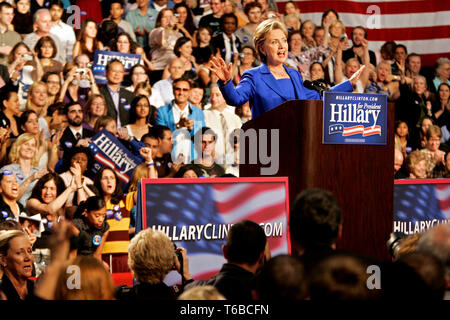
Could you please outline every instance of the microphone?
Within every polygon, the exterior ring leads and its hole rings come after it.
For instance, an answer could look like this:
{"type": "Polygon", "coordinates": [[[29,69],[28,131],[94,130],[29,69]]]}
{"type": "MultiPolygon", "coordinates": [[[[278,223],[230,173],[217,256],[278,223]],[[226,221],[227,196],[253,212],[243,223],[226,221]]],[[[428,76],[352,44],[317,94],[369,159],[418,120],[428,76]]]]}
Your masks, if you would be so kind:
{"type": "Polygon", "coordinates": [[[309,89],[319,92],[322,96],[324,91],[330,91],[330,89],[325,86],[325,84],[320,81],[317,80],[313,81],[306,80],[303,82],[305,87],[309,89]]]}

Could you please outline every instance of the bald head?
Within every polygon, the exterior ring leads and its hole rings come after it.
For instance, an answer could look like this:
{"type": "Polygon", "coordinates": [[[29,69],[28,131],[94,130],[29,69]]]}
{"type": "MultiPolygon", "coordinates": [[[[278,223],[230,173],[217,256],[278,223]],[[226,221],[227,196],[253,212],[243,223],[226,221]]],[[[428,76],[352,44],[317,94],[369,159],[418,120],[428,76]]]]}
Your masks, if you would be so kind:
{"type": "Polygon", "coordinates": [[[171,60],[169,66],[169,70],[171,77],[172,80],[174,80],[178,79],[182,77],[184,73],[184,65],[183,61],[179,58],[174,58],[176,59],[171,60]]]}
{"type": "Polygon", "coordinates": [[[404,158],[402,152],[400,150],[396,149],[395,148],[394,159],[394,172],[397,172],[401,167],[403,163],[404,158]]]}

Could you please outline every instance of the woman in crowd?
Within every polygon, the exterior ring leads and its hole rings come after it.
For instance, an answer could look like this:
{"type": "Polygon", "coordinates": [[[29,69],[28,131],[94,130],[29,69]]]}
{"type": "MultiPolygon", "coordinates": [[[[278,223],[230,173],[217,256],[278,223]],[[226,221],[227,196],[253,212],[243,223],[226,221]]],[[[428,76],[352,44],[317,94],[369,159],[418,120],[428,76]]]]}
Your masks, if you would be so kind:
{"type": "Polygon", "coordinates": [[[84,108],[85,104],[91,94],[100,94],[100,92],[94,78],[91,68],[80,69],[76,64],[72,62],[68,62],[64,67],[63,74],[65,80],[61,89],[58,101],[61,101],[67,104],[67,103],[78,102],[84,108]],[[83,78],[87,78],[91,87],[81,86],[81,81],[83,78]]]}
{"type": "Polygon", "coordinates": [[[283,18],[284,23],[289,31],[300,31],[301,23],[301,22],[297,17],[297,16],[293,14],[288,14],[290,15],[285,15],[283,18]]]}
{"type": "Polygon", "coordinates": [[[96,22],[92,19],[88,18],[82,22],[81,28],[76,42],[73,49],[73,57],[77,57],[79,55],[83,53],[87,55],[91,61],[93,61],[94,55],[94,50],[102,50],[104,46],[97,38],[98,28],[96,22]]]}
{"type": "Polygon", "coordinates": [[[19,194],[18,198],[20,203],[25,207],[26,203],[30,196],[33,188],[38,180],[48,171],[46,170],[40,170],[37,166],[37,140],[36,136],[30,133],[24,133],[17,138],[13,144],[9,153],[9,158],[10,164],[1,168],[0,171],[9,170],[15,175],[19,184],[19,194]]]}
{"type": "MultiPolygon", "coordinates": [[[[10,77],[11,81],[18,84],[18,92],[21,109],[22,111],[25,107],[25,103],[27,98],[27,92],[29,87],[33,81],[31,77],[31,72],[29,72],[29,78],[24,77],[24,67],[26,63],[30,61],[26,59],[27,56],[31,57],[31,60],[38,60],[37,56],[31,54],[29,48],[22,42],[18,42],[12,49],[8,57],[7,64],[10,77]]],[[[26,69],[31,67],[32,66],[27,66],[26,69]]]]}
{"type": "Polygon", "coordinates": [[[425,149],[420,150],[426,155],[426,168],[427,174],[426,172],[428,178],[432,178],[433,169],[438,166],[443,169],[445,162],[444,158],[445,152],[438,149],[441,143],[442,135],[441,129],[437,126],[433,124],[426,132],[426,145],[425,149]]]}
{"type": "Polygon", "coordinates": [[[331,86],[329,79],[326,78],[325,69],[322,64],[322,63],[316,61],[311,64],[309,74],[310,72],[311,81],[316,81],[321,83],[321,84],[329,89],[331,86]]]}
{"type": "Polygon", "coordinates": [[[45,72],[42,78],[42,82],[44,82],[47,86],[47,101],[48,105],[50,105],[54,103],[58,100],[61,88],[61,79],[60,72],[45,72]]]}
{"type": "Polygon", "coordinates": [[[141,82],[137,84],[133,94],[136,96],[143,95],[149,98],[150,104],[155,107],[158,108],[165,105],[164,101],[159,92],[160,91],[153,91],[151,86],[149,82],[148,81],[146,82],[141,82]]]}
{"type": "Polygon", "coordinates": [[[173,9],[169,8],[164,8],[159,13],[156,22],[155,28],[150,32],[149,39],[149,43],[151,50],[151,59],[153,66],[153,68],[150,74],[150,80],[152,84],[161,79],[165,67],[172,59],[176,57],[173,52],[175,44],[178,38],[182,37],[182,35],[178,30],[176,26],[177,19],[174,15],[173,9]]]}
{"type": "Polygon", "coordinates": [[[5,128],[10,128],[10,138],[16,138],[19,134],[19,118],[18,116],[20,112],[19,107],[20,109],[20,104],[17,92],[12,90],[6,90],[8,91],[3,90],[1,99],[2,99],[1,103],[0,122],[0,127],[5,128]]]}
{"type": "Polygon", "coordinates": [[[306,50],[316,47],[316,45],[315,41],[313,37],[315,28],[315,24],[310,20],[305,20],[301,25],[301,26],[300,30],[303,41],[303,49],[306,50]]]}
{"type": "MultiPolygon", "coordinates": [[[[138,282],[131,290],[125,293],[119,293],[118,299],[134,301],[139,300],[175,300],[176,296],[172,290],[163,281],[167,274],[171,271],[174,264],[178,272],[180,272],[180,264],[174,250],[174,245],[170,239],[162,232],[150,228],[141,231],[131,240],[128,252],[128,263],[134,277],[138,282]],[[153,249],[158,247],[158,251],[153,249]]],[[[175,248],[182,254],[183,266],[183,274],[184,282],[192,280],[189,270],[189,261],[184,248],[175,248]]]]}
{"type": "Polygon", "coordinates": [[[409,129],[407,123],[404,121],[397,121],[395,125],[394,133],[395,135],[395,148],[402,152],[404,159],[407,155],[412,149],[410,145],[408,140],[409,136],[409,129]]]}
{"type": "Polygon", "coordinates": [[[243,73],[247,70],[248,70],[254,67],[254,64],[256,60],[256,52],[253,48],[249,46],[246,46],[241,49],[240,58],[240,62],[237,66],[237,68],[234,78],[233,76],[233,81],[236,86],[240,81],[241,81],[243,73]]]}
{"type": "Polygon", "coordinates": [[[377,66],[375,70],[375,74],[372,74],[373,78],[369,85],[366,87],[365,92],[368,93],[386,94],[389,100],[393,101],[397,99],[400,93],[399,88],[399,83],[400,77],[391,74],[391,66],[389,62],[385,61],[381,61],[377,66]]]}
{"type": "Polygon", "coordinates": [[[26,206],[27,210],[32,214],[40,214],[48,220],[54,221],[61,216],[65,216],[65,209],[68,198],[76,192],[78,192],[78,198],[81,201],[87,200],[84,194],[80,167],[74,170],[75,179],[72,179],[71,184],[66,188],[63,180],[57,173],[48,173],[39,180],[34,187],[26,206]]]}
{"type": "Polygon", "coordinates": [[[84,108],[85,112],[85,116],[83,124],[82,123],[83,128],[87,129],[92,131],[94,128],[97,121],[101,116],[105,116],[107,113],[106,102],[104,97],[100,94],[92,94],[87,101],[84,108]]]}
{"type": "Polygon", "coordinates": [[[129,242],[130,226],[130,214],[125,205],[121,184],[114,170],[108,167],[102,167],[96,174],[94,181],[94,185],[99,192],[99,195],[106,201],[106,209],[107,221],[110,226],[110,234],[103,247],[103,259],[109,266],[111,273],[118,272],[129,272],[127,264],[128,254],[127,256],[129,242]]]}
{"type": "Polygon", "coordinates": [[[412,141],[413,145],[413,149],[421,149],[426,148],[427,141],[426,140],[426,134],[429,128],[433,126],[435,124],[433,118],[429,116],[424,116],[419,124],[419,131],[418,138],[416,135],[415,139],[417,140],[412,141]]]}
{"type": "Polygon", "coordinates": [[[204,64],[208,62],[211,57],[214,53],[211,43],[211,30],[207,27],[200,27],[196,34],[196,45],[193,49],[193,55],[195,59],[198,64],[204,64]]]}
{"type": "Polygon", "coordinates": [[[148,59],[142,47],[138,46],[136,42],[134,42],[130,35],[126,31],[118,34],[117,38],[113,42],[112,46],[111,51],[116,51],[122,53],[132,54],[136,54],[141,55],[141,61],[140,65],[145,66],[150,69],[154,68],[152,64],[148,59]]]}
{"type": "Polygon", "coordinates": [[[183,2],[175,4],[174,8],[175,16],[177,16],[177,22],[178,30],[184,35],[182,36],[189,38],[194,44],[195,40],[194,35],[196,28],[193,18],[193,15],[191,10],[188,5],[183,2]]]}
{"type": "Polygon", "coordinates": [[[63,65],[61,62],[54,60],[57,54],[57,48],[55,43],[53,39],[49,36],[44,36],[39,39],[34,48],[34,52],[35,51],[39,60],[37,61],[40,65],[39,67],[35,61],[31,64],[35,69],[33,72],[33,79],[39,81],[46,72],[52,72],[61,73],[63,69],[63,65]],[[42,73],[38,72],[41,71],[42,73]]]}
{"type": "Polygon", "coordinates": [[[435,66],[435,75],[436,75],[432,82],[433,84],[432,88],[430,88],[432,92],[437,92],[438,88],[441,83],[446,83],[450,86],[450,59],[449,59],[445,57],[440,57],[442,58],[437,59],[435,66]]]}
{"type": "Polygon", "coordinates": [[[201,110],[204,107],[206,99],[206,91],[203,85],[204,84],[201,84],[199,80],[196,80],[192,82],[189,99],[189,102],[193,105],[199,107],[201,110]]]}
{"type": "Polygon", "coordinates": [[[439,85],[437,92],[436,99],[432,106],[432,112],[436,120],[436,124],[441,127],[446,126],[450,123],[450,85],[444,82],[439,85]]]}
{"type": "MultiPolygon", "coordinates": [[[[33,110],[38,114],[40,118],[46,115],[47,111],[48,104],[47,97],[48,99],[47,92],[47,87],[45,83],[41,81],[32,84],[29,88],[28,93],[28,97],[26,105],[26,110],[33,110]]],[[[40,122],[41,129],[43,129],[42,125],[45,123],[40,122]]]]}
{"type": "Polygon", "coordinates": [[[150,105],[148,98],[141,95],[134,98],[131,104],[130,113],[130,123],[124,127],[128,130],[128,134],[130,137],[134,137],[139,141],[143,135],[149,132],[149,128],[154,122],[156,115],[156,108],[150,105]]]}
{"type": "MultiPolygon", "coordinates": [[[[180,37],[176,42],[174,48],[174,54],[182,60],[185,67],[185,71],[183,77],[194,79],[197,77],[197,70],[199,70],[199,66],[197,64],[193,55],[192,54],[193,50],[192,46],[192,42],[189,38],[185,37],[180,37]]],[[[163,75],[163,79],[168,78],[169,74],[168,66],[167,66],[163,75]]]]}
{"type": "Polygon", "coordinates": [[[136,64],[130,69],[129,74],[132,84],[125,89],[129,90],[130,92],[134,92],[138,83],[145,82],[149,82],[148,71],[143,65],[136,64]]]}
{"type": "Polygon", "coordinates": [[[29,279],[33,273],[33,268],[34,258],[32,252],[32,246],[28,236],[23,232],[19,230],[0,230],[0,265],[3,275],[1,279],[2,288],[1,289],[7,300],[12,301],[19,301],[24,300],[29,295],[33,294],[34,286],[34,282],[29,279]]]}
{"type": "Polygon", "coordinates": [[[299,21],[301,20],[300,15],[300,10],[297,5],[294,1],[287,1],[284,8],[284,16],[291,15],[295,15],[296,17],[299,21]]]}
{"type": "Polygon", "coordinates": [[[57,161],[57,150],[54,149],[52,141],[51,141],[45,137],[45,131],[39,129],[39,121],[44,118],[38,118],[37,113],[32,110],[27,110],[21,114],[19,119],[20,131],[22,133],[28,133],[33,135],[36,139],[37,144],[36,145],[38,163],[38,167],[44,169],[48,168],[53,169],[57,161]]]}
{"type": "MultiPolygon", "coordinates": [[[[272,109],[285,101],[295,99],[321,99],[318,92],[304,88],[300,73],[297,71],[283,66],[288,56],[287,31],[283,24],[278,21],[273,19],[268,19],[259,24],[256,30],[254,40],[256,48],[263,62],[261,66],[247,71],[238,86],[235,89],[231,80],[232,64],[227,66],[224,60],[213,56],[211,63],[210,69],[219,79],[222,93],[229,105],[240,106],[249,100],[252,111],[253,118],[267,111],[272,109]],[[276,94],[267,94],[275,90],[276,87],[276,94]]],[[[359,78],[360,72],[354,74],[350,80],[331,88],[339,92],[349,92],[353,91],[353,86],[359,78]]]]}
{"type": "Polygon", "coordinates": [[[12,23],[14,27],[14,31],[18,32],[23,38],[28,34],[33,32],[33,19],[32,14],[30,10],[30,0],[15,0],[15,4],[14,17],[12,23]]]}
{"type": "Polygon", "coordinates": [[[66,188],[70,188],[74,180],[80,184],[81,188],[69,194],[67,198],[66,204],[76,206],[84,200],[96,194],[88,187],[93,185],[95,183],[87,176],[92,169],[94,160],[92,154],[88,148],[80,147],[73,147],[69,153],[64,155],[63,166],[67,171],[66,171],[59,175],[64,182],[66,188]]]}
{"type": "Polygon", "coordinates": [[[416,151],[411,152],[406,159],[406,167],[408,171],[409,175],[409,178],[413,179],[420,178],[426,178],[427,174],[426,165],[426,157],[424,153],[419,150],[414,150],[416,151]]]}

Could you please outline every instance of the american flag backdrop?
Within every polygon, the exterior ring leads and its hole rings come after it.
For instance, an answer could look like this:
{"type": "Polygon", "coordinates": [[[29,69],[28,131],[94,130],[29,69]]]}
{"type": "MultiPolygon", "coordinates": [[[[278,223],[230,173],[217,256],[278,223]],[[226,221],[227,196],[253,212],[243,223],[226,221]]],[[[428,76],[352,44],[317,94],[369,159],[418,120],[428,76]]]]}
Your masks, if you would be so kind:
{"type": "Polygon", "coordinates": [[[407,234],[425,231],[431,227],[441,223],[447,223],[450,218],[450,179],[413,179],[409,180],[396,180],[394,187],[394,231],[399,231],[407,234]]]}
{"type": "Polygon", "coordinates": [[[149,227],[167,226],[161,229],[178,245],[187,249],[190,265],[191,274],[196,279],[208,279],[217,272],[225,261],[223,257],[221,248],[225,241],[226,235],[224,228],[239,221],[247,219],[263,224],[270,247],[272,256],[288,253],[287,217],[288,209],[288,203],[287,178],[269,178],[257,178],[239,179],[231,178],[191,180],[187,179],[170,179],[158,180],[146,179],[142,180],[141,195],[143,210],[138,209],[136,232],[149,227]],[[207,232],[195,233],[196,239],[175,240],[174,236],[179,239],[182,228],[193,226],[205,228],[209,223],[209,228],[207,232]],[[214,232],[218,239],[206,239],[205,235],[211,236],[214,232]],[[276,226],[281,227],[275,231],[276,226]]]}
{"type": "MultiPolygon", "coordinates": [[[[350,38],[352,28],[360,25],[366,27],[368,32],[369,48],[375,52],[387,41],[394,41],[405,45],[410,53],[414,52],[422,55],[422,66],[432,66],[438,58],[443,56],[450,59],[450,1],[444,0],[393,0],[377,1],[373,0],[333,1],[301,0],[295,1],[300,9],[302,21],[311,20],[317,25],[321,24],[322,13],[329,8],[335,9],[338,13],[340,19],[346,27],[347,36],[350,38]],[[379,25],[373,24],[376,23],[375,14],[379,14],[379,25]]],[[[284,12],[285,1],[278,1],[277,5],[280,12],[284,12]]]]}

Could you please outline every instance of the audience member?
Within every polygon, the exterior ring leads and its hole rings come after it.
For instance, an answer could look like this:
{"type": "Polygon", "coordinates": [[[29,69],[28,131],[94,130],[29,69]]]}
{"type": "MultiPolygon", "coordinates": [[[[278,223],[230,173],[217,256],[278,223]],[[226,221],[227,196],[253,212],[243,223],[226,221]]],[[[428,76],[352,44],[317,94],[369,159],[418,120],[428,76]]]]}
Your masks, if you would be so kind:
{"type": "Polygon", "coordinates": [[[411,152],[406,159],[406,163],[405,163],[407,170],[409,174],[409,178],[413,179],[422,178],[420,179],[426,178],[427,174],[427,159],[425,154],[419,150],[414,150],[416,151],[411,152]]]}
{"type": "Polygon", "coordinates": [[[178,300],[226,300],[226,299],[215,287],[211,286],[207,285],[209,286],[202,286],[194,287],[190,289],[183,292],[178,298],[178,300]]]}
{"type": "Polygon", "coordinates": [[[177,19],[177,24],[178,30],[184,35],[182,36],[189,38],[195,44],[195,40],[194,35],[197,29],[194,21],[192,12],[188,5],[184,1],[176,4],[173,8],[177,19]]]}
{"type": "Polygon", "coordinates": [[[5,128],[10,128],[10,138],[16,138],[19,134],[20,127],[19,124],[19,117],[20,109],[19,111],[20,105],[18,95],[14,88],[8,89],[3,88],[2,92],[2,96],[0,118],[0,127],[5,128]]]}
{"type": "Polygon", "coordinates": [[[60,140],[60,147],[66,154],[71,148],[80,146],[84,147],[88,147],[90,139],[94,134],[91,130],[87,129],[82,126],[83,120],[83,110],[80,104],[75,102],[76,103],[70,103],[65,105],[64,112],[67,116],[68,122],[68,127],[64,131],[60,140]]]}
{"type": "Polygon", "coordinates": [[[114,1],[109,1],[109,6],[110,4],[109,11],[110,15],[108,19],[110,19],[117,24],[117,26],[130,36],[133,41],[135,42],[137,41],[135,31],[134,33],[133,27],[130,22],[127,21],[121,18],[124,15],[123,0],[112,0],[114,1]]]}
{"type": "Polygon", "coordinates": [[[160,80],[153,85],[153,91],[158,92],[162,99],[164,104],[155,106],[155,107],[159,108],[170,103],[174,98],[173,88],[173,84],[174,80],[180,79],[184,73],[184,66],[183,62],[180,58],[176,58],[170,61],[168,70],[170,74],[170,77],[166,79],[160,80]]]}
{"type": "Polygon", "coordinates": [[[12,23],[14,27],[14,30],[20,34],[22,38],[29,34],[33,32],[33,18],[30,9],[30,0],[15,0],[15,4],[14,17],[12,23]]]}
{"type": "Polygon", "coordinates": [[[94,55],[94,50],[101,50],[105,47],[102,42],[98,40],[98,28],[96,23],[93,19],[89,18],[82,22],[81,28],[78,35],[77,40],[73,48],[73,57],[77,57],[81,54],[86,54],[89,58],[90,61],[93,61],[94,55]]]}
{"type": "MultiPolygon", "coordinates": [[[[433,115],[436,120],[436,124],[441,127],[441,130],[444,125],[447,129],[450,122],[450,85],[444,82],[439,85],[435,101],[432,105],[432,111],[433,115]]],[[[450,137],[450,133],[447,138],[443,140],[448,141],[450,137]]]]}
{"type": "Polygon", "coordinates": [[[215,161],[215,151],[216,147],[217,135],[213,130],[205,126],[203,127],[195,134],[194,139],[195,148],[197,152],[197,157],[191,163],[198,167],[202,172],[201,176],[208,178],[222,177],[225,173],[224,168],[215,161]]]}
{"type": "Polygon", "coordinates": [[[156,108],[150,105],[149,101],[147,97],[142,95],[140,95],[132,100],[129,114],[130,118],[130,123],[124,127],[128,130],[129,137],[134,137],[140,141],[143,135],[149,132],[149,129],[155,121],[156,108]]]}
{"type": "Polygon", "coordinates": [[[200,19],[199,24],[199,28],[202,27],[208,27],[211,29],[212,33],[211,32],[212,37],[219,35],[222,32],[220,20],[222,16],[225,12],[224,13],[225,4],[225,0],[211,0],[210,2],[212,13],[204,16],[200,19]]]}
{"type": "Polygon", "coordinates": [[[7,61],[7,58],[10,53],[12,49],[16,44],[21,42],[22,40],[21,36],[15,31],[10,30],[8,28],[11,24],[13,20],[14,14],[14,8],[7,2],[2,2],[0,5],[0,34],[2,38],[2,42],[0,48],[0,64],[6,65],[7,61]]]}
{"type": "Polygon", "coordinates": [[[72,61],[74,56],[73,55],[73,48],[75,44],[76,40],[75,34],[73,28],[67,24],[62,21],[62,19],[64,12],[64,5],[62,0],[50,0],[49,10],[52,22],[52,26],[49,33],[59,38],[63,49],[65,50],[66,61],[72,61]]]}
{"type": "Polygon", "coordinates": [[[107,113],[107,109],[105,99],[103,95],[97,94],[91,94],[85,105],[84,110],[85,116],[82,124],[82,128],[93,131],[97,120],[102,116],[105,116],[107,113]]]}
{"type": "Polygon", "coordinates": [[[62,87],[61,82],[61,72],[52,71],[50,72],[45,72],[42,78],[42,80],[47,86],[47,96],[48,104],[49,106],[57,102],[58,102],[58,100],[60,95],[60,91],[62,87]]]}
{"type": "Polygon", "coordinates": [[[189,272],[189,262],[185,248],[174,248],[174,245],[168,237],[162,232],[149,228],[139,232],[131,241],[128,253],[128,264],[134,276],[134,278],[139,282],[127,291],[119,291],[118,299],[127,301],[146,300],[175,300],[176,296],[172,289],[166,285],[163,281],[167,274],[176,266],[176,269],[179,273],[181,266],[175,253],[177,250],[182,256],[183,272],[182,276],[185,282],[192,281],[192,278],[189,272]]]}
{"type": "MultiPolygon", "coordinates": [[[[352,29],[351,38],[353,46],[343,52],[342,57],[344,64],[348,59],[353,58],[357,58],[360,64],[364,63],[363,62],[362,58],[364,54],[364,45],[365,41],[367,43],[367,31],[363,26],[358,26],[352,29]]],[[[375,54],[372,50],[368,50],[369,54],[370,62],[373,66],[377,66],[377,62],[375,54]]]]}
{"type": "Polygon", "coordinates": [[[266,237],[263,229],[255,222],[248,220],[244,220],[233,224],[229,231],[226,239],[226,243],[222,248],[223,254],[227,262],[222,267],[218,274],[206,281],[202,281],[198,280],[186,286],[187,289],[199,285],[213,285],[228,300],[238,300],[244,302],[250,302],[252,299],[251,287],[252,289],[252,282],[256,273],[263,265],[265,261],[265,257],[266,237]]]}
{"type": "Polygon", "coordinates": [[[257,26],[261,21],[262,12],[262,8],[260,4],[256,2],[250,2],[245,5],[244,10],[245,15],[248,17],[249,22],[245,25],[237,30],[236,30],[235,34],[238,39],[243,46],[249,46],[254,48],[253,37],[257,26]]]}
{"type": "Polygon", "coordinates": [[[448,58],[442,57],[438,59],[437,60],[435,66],[435,78],[432,80],[433,86],[429,89],[433,92],[437,92],[439,85],[444,82],[450,85],[450,61],[448,58]]]}
{"type": "Polygon", "coordinates": [[[394,75],[400,76],[404,76],[406,72],[406,66],[407,50],[406,46],[401,44],[397,44],[394,50],[394,61],[391,65],[391,73],[394,75]]]}
{"type": "Polygon", "coordinates": [[[25,209],[23,205],[17,202],[19,194],[19,185],[15,176],[9,170],[5,170],[0,173],[0,209],[2,213],[0,217],[1,221],[5,220],[12,219],[18,222],[19,220],[19,216],[23,213],[28,214],[27,210],[25,209]]]}
{"type": "Polygon", "coordinates": [[[155,9],[149,8],[148,3],[149,5],[149,0],[136,0],[137,8],[128,12],[126,16],[126,20],[131,24],[136,35],[137,42],[139,46],[143,47],[147,46],[149,33],[155,28],[155,24],[158,13],[155,9]]]}

